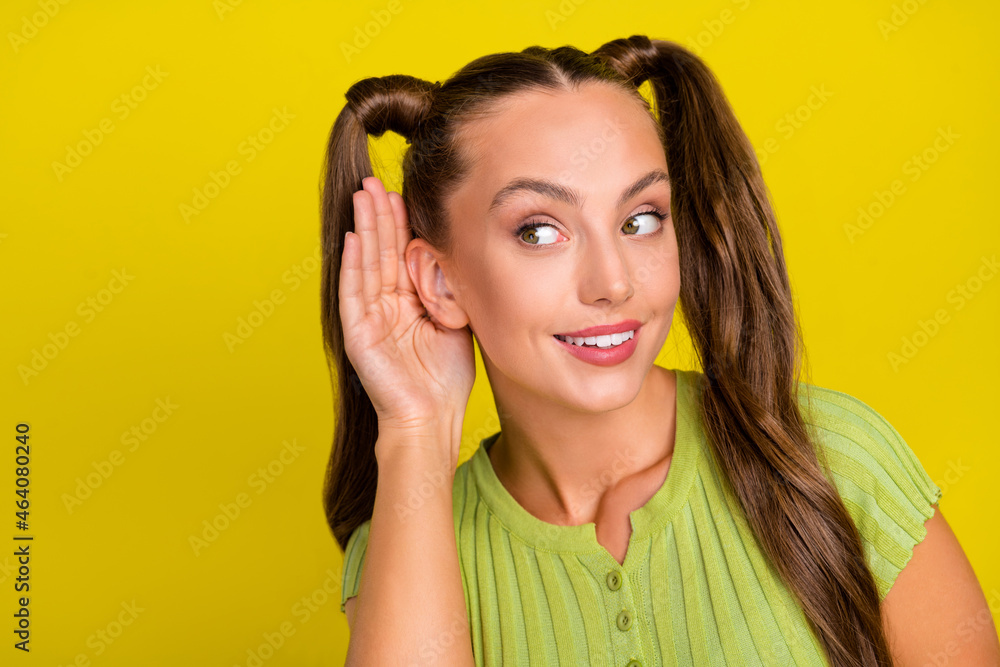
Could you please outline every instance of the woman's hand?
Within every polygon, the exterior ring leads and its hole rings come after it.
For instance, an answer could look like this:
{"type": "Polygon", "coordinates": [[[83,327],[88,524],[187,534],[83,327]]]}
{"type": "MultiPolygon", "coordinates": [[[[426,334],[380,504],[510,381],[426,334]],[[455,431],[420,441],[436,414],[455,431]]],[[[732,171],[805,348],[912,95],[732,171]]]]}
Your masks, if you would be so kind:
{"type": "Polygon", "coordinates": [[[368,177],[362,180],[363,189],[353,194],[355,233],[348,233],[345,239],[339,282],[339,302],[346,353],[377,412],[380,428],[417,429],[433,425],[446,415],[463,415],[475,378],[475,359],[471,332],[468,327],[450,329],[436,324],[428,317],[407,270],[404,257],[411,235],[404,203],[400,193],[386,192],[379,178],[368,177]]]}

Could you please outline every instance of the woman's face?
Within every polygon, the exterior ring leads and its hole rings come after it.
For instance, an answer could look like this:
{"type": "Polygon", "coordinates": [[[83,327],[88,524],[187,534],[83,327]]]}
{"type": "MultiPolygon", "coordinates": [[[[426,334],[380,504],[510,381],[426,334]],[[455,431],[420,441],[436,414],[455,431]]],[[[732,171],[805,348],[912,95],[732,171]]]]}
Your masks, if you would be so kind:
{"type": "Polygon", "coordinates": [[[575,92],[531,92],[512,97],[499,114],[467,126],[462,151],[474,163],[468,178],[448,196],[452,248],[441,264],[457,305],[462,308],[479,342],[493,389],[498,397],[531,394],[530,399],[554,401],[577,410],[601,412],[626,405],[634,399],[668,335],[680,286],[677,246],[670,210],[670,193],[665,156],[651,115],[625,93],[607,85],[590,84],[575,92]],[[629,320],[638,322],[633,338],[615,352],[575,351],[555,336],[602,325],[615,325],[629,320]],[[535,227],[517,230],[529,220],[535,227]]]}

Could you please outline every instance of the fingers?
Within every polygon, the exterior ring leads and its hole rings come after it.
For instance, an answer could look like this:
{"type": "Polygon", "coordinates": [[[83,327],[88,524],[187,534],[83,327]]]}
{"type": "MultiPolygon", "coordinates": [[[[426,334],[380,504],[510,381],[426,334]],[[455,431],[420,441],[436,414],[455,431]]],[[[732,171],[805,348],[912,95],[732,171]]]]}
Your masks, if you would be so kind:
{"type": "Polygon", "coordinates": [[[361,296],[366,309],[374,305],[382,288],[379,255],[379,241],[372,198],[370,191],[362,190],[353,193],[355,225],[355,229],[360,245],[361,296]]]}
{"type": "Polygon", "coordinates": [[[362,182],[363,189],[371,195],[374,204],[375,224],[378,239],[377,252],[379,259],[381,291],[394,292],[397,284],[398,261],[397,257],[395,219],[394,212],[383,184],[377,177],[366,177],[362,182]]]}
{"type": "Polygon", "coordinates": [[[405,249],[411,237],[405,206],[401,196],[395,192],[388,193],[379,179],[372,177],[362,179],[362,189],[353,194],[355,232],[346,236],[341,269],[340,285],[341,317],[345,321],[349,318],[360,320],[368,308],[374,305],[384,291],[391,293],[399,288],[413,293],[414,287],[405,266],[405,249]]]}
{"type": "Polygon", "coordinates": [[[401,195],[396,192],[389,192],[388,197],[393,210],[395,223],[397,263],[397,289],[409,292],[415,292],[414,286],[407,270],[405,262],[405,250],[412,236],[404,203],[401,195]]]}
{"type": "Polygon", "coordinates": [[[341,320],[343,326],[348,327],[363,320],[365,309],[362,293],[362,278],[360,268],[360,255],[359,240],[356,234],[349,233],[345,236],[342,260],[340,271],[338,296],[341,320]]]}

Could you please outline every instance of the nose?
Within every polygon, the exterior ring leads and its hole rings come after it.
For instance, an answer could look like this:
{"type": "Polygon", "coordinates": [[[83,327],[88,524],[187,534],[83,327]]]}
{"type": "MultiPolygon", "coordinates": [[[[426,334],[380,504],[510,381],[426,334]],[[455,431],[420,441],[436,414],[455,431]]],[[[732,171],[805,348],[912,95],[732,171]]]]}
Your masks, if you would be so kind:
{"type": "Polygon", "coordinates": [[[580,268],[581,277],[579,282],[581,302],[597,304],[603,301],[610,305],[618,305],[635,294],[628,263],[620,242],[601,239],[589,243],[583,256],[580,268]]]}

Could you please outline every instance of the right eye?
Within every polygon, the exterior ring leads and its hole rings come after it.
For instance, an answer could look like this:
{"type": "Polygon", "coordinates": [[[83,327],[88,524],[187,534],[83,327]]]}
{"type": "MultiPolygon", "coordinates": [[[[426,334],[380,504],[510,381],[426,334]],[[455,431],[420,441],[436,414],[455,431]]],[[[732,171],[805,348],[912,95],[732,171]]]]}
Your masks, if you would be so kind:
{"type": "Polygon", "coordinates": [[[530,245],[549,245],[555,242],[558,236],[558,231],[551,225],[530,221],[518,228],[515,232],[515,236],[530,245]]]}

